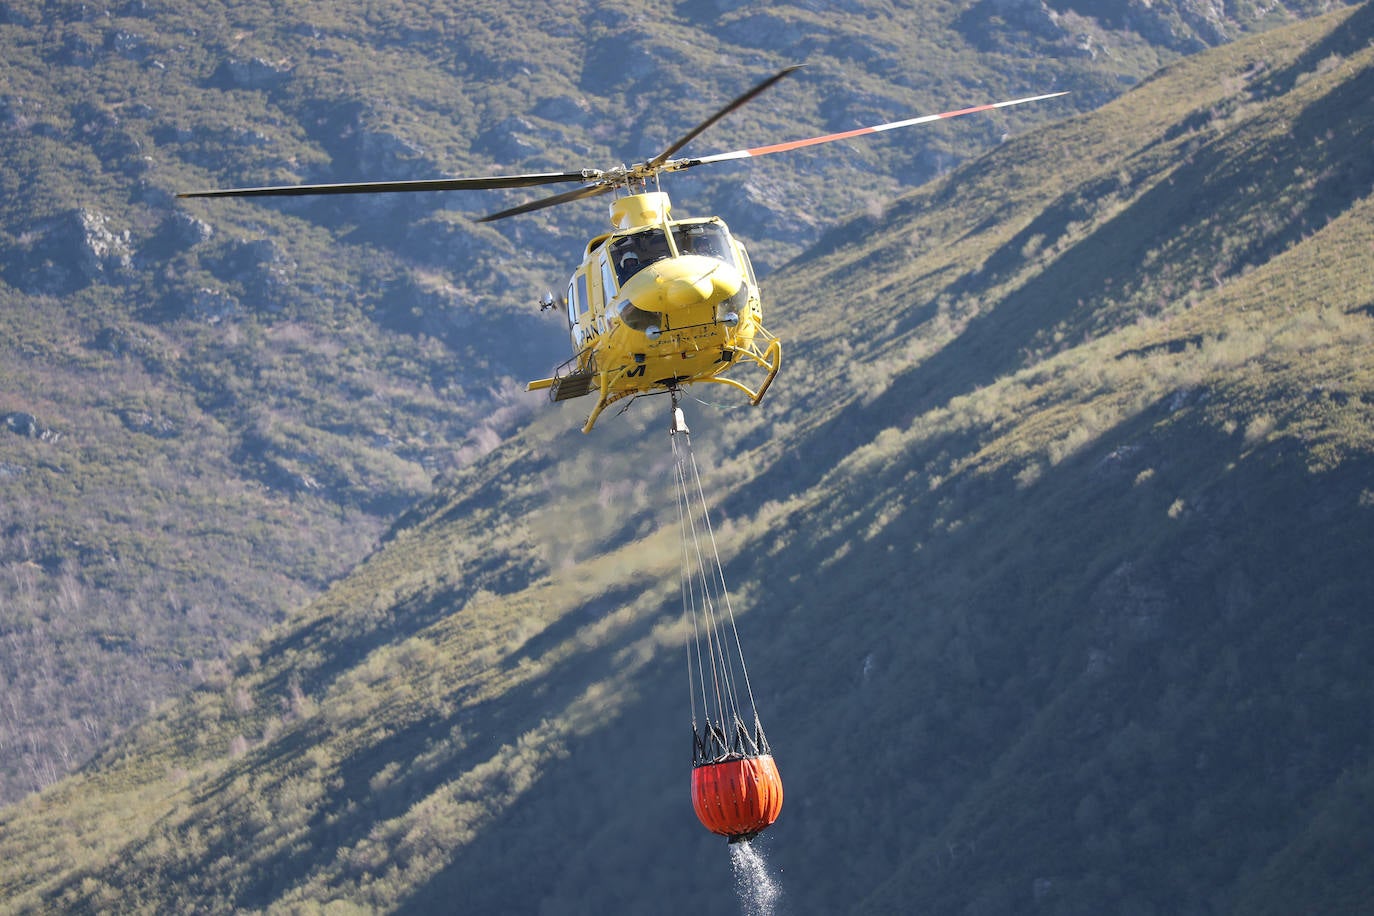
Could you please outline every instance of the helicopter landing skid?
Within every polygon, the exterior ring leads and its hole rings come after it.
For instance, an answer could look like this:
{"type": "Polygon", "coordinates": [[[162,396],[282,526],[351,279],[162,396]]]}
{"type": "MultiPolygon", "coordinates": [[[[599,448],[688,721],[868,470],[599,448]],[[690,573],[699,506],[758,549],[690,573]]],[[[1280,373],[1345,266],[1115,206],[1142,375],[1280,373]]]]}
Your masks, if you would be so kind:
{"type": "Polygon", "coordinates": [[[698,379],[698,381],[719,383],[734,387],[746,394],[752,406],[757,406],[762,400],[777,374],[780,367],[781,357],[781,344],[779,338],[771,337],[767,348],[761,351],[751,343],[748,347],[738,347],[733,349],[733,353],[748,360],[766,371],[766,375],[758,388],[754,389],[735,379],[723,376],[714,376],[698,379]]]}
{"type": "MultiPolygon", "coordinates": [[[[768,345],[762,351],[753,343],[730,350],[736,357],[731,364],[743,359],[753,363],[764,370],[766,374],[759,386],[755,389],[735,379],[723,376],[708,376],[690,380],[696,382],[711,382],[728,385],[743,392],[754,407],[759,404],[779,371],[781,360],[781,343],[778,338],[768,335],[768,345]]],[[[611,404],[625,397],[646,393],[641,391],[614,391],[614,386],[626,372],[625,367],[618,370],[587,374],[598,376],[596,384],[592,382],[590,376],[585,383],[588,389],[597,388],[598,399],[582,429],[583,433],[589,433],[602,412],[611,404]]],[[[667,388],[675,394],[679,387],[678,382],[688,380],[675,380],[667,388]]]]}
{"type": "Polygon", "coordinates": [[[599,373],[599,382],[598,399],[582,429],[583,434],[589,433],[602,412],[612,403],[634,393],[630,391],[612,391],[613,384],[626,374],[626,369],[623,367],[614,371],[604,370],[599,373]]]}

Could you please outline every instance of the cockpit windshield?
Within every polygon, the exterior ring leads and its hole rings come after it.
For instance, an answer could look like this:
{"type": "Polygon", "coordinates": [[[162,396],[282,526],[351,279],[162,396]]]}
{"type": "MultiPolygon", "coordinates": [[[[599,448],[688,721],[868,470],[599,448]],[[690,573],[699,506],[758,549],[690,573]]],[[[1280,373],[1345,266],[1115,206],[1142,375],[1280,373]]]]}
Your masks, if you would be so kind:
{"type": "Polygon", "coordinates": [[[674,240],[679,253],[684,255],[692,254],[709,257],[733,264],[727,237],[722,226],[712,223],[698,223],[674,226],[673,231],[674,240]]]}
{"type": "Polygon", "coordinates": [[[640,269],[656,261],[669,257],[671,253],[663,230],[654,228],[617,238],[611,242],[610,249],[611,260],[615,267],[618,284],[622,285],[640,269]]]}
{"type": "MultiPolygon", "coordinates": [[[[657,227],[612,239],[609,248],[610,262],[614,267],[618,285],[622,286],[643,267],[670,256],[671,252],[664,231],[657,227]]],[[[728,237],[723,226],[712,222],[677,224],[672,227],[673,241],[679,255],[696,255],[714,258],[729,264],[735,263],[728,237]]]]}

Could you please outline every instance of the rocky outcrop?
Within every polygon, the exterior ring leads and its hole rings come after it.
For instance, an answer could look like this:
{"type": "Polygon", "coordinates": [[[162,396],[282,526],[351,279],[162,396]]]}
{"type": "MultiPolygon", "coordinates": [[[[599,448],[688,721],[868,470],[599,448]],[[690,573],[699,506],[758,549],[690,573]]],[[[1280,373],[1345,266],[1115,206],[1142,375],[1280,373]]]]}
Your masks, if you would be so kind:
{"type": "Polygon", "coordinates": [[[166,439],[175,438],[180,432],[180,428],[177,423],[162,415],[139,409],[129,409],[119,410],[118,415],[121,422],[128,430],[160,439],[166,439]]]}
{"type": "Polygon", "coordinates": [[[438,166],[428,158],[425,150],[413,141],[376,125],[370,108],[365,103],[320,101],[308,104],[302,121],[315,141],[327,151],[332,161],[326,174],[309,176],[312,181],[349,180],[362,177],[383,177],[390,180],[430,178],[439,173],[438,166]]]}
{"type": "Polygon", "coordinates": [[[108,216],[82,207],[59,215],[37,220],[19,234],[16,254],[7,263],[6,279],[22,291],[33,294],[64,295],[83,288],[97,281],[118,282],[131,273],[133,252],[129,231],[112,228],[108,216]]]}
{"type": "Polygon", "coordinates": [[[0,415],[0,427],[14,434],[46,442],[55,441],[60,438],[60,434],[49,428],[42,426],[39,421],[34,415],[24,412],[9,412],[0,415]]]}
{"type": "MultiPolygon", "coordinates": [[[[281,309],[297,265],[277,242],[269,238],[235,242],[217,256],[202,255],[200,262],[225,283],[239,284],[244,295],[249,301],[260,303],[264,311],[275,312],[281,309]]],[[[227,305],[233,297],[216,291],[201,290],[193,307],[198,310],[202,305],[218,304],[227,305]]],[[[232,309],[217,318],[208,313],[200,316],[215,321],[231,316],[237,312],[232,309]]]]}
{"type": "Polygon", "coordinates": [[[538,135],[538,128],[527,119],[513,116],[502,120],[477,136],[475,147],[480,151],[485,153],[498,162],[517,162],[538,154],[547,145],[538,135]]]}
{"type": "Polygon", "coordinates": [[[185,314],[189,317],[211,324],[215,324],[241,316],[244,308],[236,297],[222,290],[201,287],[197,289],[185,305],[185,314]]]}
{"type": "Polygon", "coordinates": [[[294,67],[288,62],[273,63],[260,58],[253,58],[246,60],[231,58],[222,61],[210,78],[210,85],[219,88],[267,91],[277,89],[286,84],[292,76],[294,67]]]}
{"type": "Polygon", "coordinates": [[[149,240],[141,249],[141,254],[164,258],[178,252],[187,250],[212,238],[215,231],[210,224],[185,212],[177,211],[165,218],[149,240]]]}

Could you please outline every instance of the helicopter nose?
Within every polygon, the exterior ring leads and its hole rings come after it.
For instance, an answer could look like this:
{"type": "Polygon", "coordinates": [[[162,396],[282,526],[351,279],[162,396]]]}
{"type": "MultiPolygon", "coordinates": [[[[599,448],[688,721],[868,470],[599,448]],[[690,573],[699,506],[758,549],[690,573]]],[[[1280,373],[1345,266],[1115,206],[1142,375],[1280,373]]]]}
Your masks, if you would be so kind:
{"type": "Polygon", "coordinates": [[[717,288],[712,275],[692,277],[679,277],[668,280],[663,291],[664,300],[669,309],[678,309],[687,308],[704,303],[711,299],[717,288]]]}
{"type": "Polygon", "coordinates": [[[714,320],[716,306],[737,293],[744,281],[739,269],[716,259],[692,255],[661,260],[643,269],[628,281],[622,290],[626,300],[641,312],[669,316],[667,320],[674,327],[705,324],[714,320]]]}
{"type": "Polygon", "coordinates": [[[735,294],[744,280],[742,275],[736,268],[721,261],[697,256],[683,256],[655,264],[653,297],[657,302],[655,310],[679,312],[705,306],[711,307],[735,294]]]}

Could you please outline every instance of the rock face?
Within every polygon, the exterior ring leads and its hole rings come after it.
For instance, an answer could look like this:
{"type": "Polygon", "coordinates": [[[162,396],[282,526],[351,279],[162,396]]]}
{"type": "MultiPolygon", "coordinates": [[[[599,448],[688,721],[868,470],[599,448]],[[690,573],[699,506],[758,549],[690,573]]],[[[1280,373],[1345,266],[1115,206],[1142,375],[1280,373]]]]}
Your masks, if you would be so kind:
{"type": "Polygon", "coordinates": [[[240,317],[243,313],[243,306],[236,297],[224,291],[205,287],[197,289],[192,297],[186,302],[184,311],[187,316],[210,324],[214,324],[240,317]]]}
{"type": "Polygon", "coordinates": [[[7,280],[26,293],[61,295],[81,289],[97,281],[116,282],[131,273],[133,253],[128,230],[117,231],[110,227],[108,217],[97,211],[79,208],[57,216],[37,221],[19,236],[18,254],[8,263],[7,280]]]}
{"type": "Polygon", "coordinates": [[[392,180],[418,179],[432,177],[440,171],[438,165],[429,158],[425,150],[412,141],[376,124],[373,110],[367,103],[358,102],[318,101],[306,104],[302,121],[314,140],[329,153],[331,161],[328,172],[319,177],[323,180],[342,180],[341,176],[384,176],[392,180]]]}
{"type": "Polygon", "coordinates": [[[211,84],[220,88],[245,89],[263,91],[277,89],[286,83],[292,76],[292,67],[288,64],[274,64],[261,58],[245,60],[231,58],[222,62],[211,77],[211,84]]]}
{"type": "Polygon", "coordinates": [[[1098,27],[1117,32],[1133,32],[1152,44],[1181,53],[1191,53],[1229,41],[1244,26],[1244,15],[1231,15],[1223,5],[1203,0],[979,0],[958,18],[958,27],[975,46],[1024,54],[1029,50],[1024,44],[1027,38],[1073,53],[1094,54],[1091,40],[1070,30],[1065,24],[1065,14],[1094,21],[1098,27]]]}
{"type": "Polygon", "coordinates": [[[486,153],[498,162],[518,162],[530,156],[537,155],[542,148],[536,125],[524,118],[513,116],[504,119],[478,136],[476,144],[478,149],[486,153]]]}
{"type": "Polygon", "coordinates": [[[211,239],[214,235],[214,228],[206,222],[181,211],[176,211],[164,219],[148,241],[140,247],[140,254],[145,257],[151,255],[158,258],[166,258],[177,252],[185,251],[211,239]]]}
{"type": "Polygon", "coordinates": [[[1237,20],[1229,16],[1225,6],[1205,0],[1092,0],[1052,0],[1050,5],[1066,11],[1070,10],[1095,19],[1105,27],[1136,32],[1151,42],[1184,53],[1190,53],[1226,42],[1236,30],[1237,20]]]}
{"type": "Polygon", "coordinates": [[[991,0],[990,7],[1010,24],[1042,39],[1054,41],[1066,37],[1066,32],[1059,24],[1059,14],[1052,10],[1044,0],[991,0]]]}
{"type": "Polygon", "coordinates": [[[117,412],[118,417],[124,426],[131,431],[161,439],[175,438],[180,432],[178,425],[173,420],[161,415],[138,409],[125,409],[117,412]]]}
{"type": "Polygon", "coordinates": [[[0,415],[0,426],[15,434],[44,441],[55,441],[60,435],[51,429],[41,426],[38,420],[34,415],[24,412],[11,412],[0,415]]]}
{"type": "MultiPolygon", "coordinates": [[[[242,289],[243,301],[255,308],[270,313],[281,312],[289,295],[290,282],[298,266],[286,253],[283,247],[271,239],[238,240],[224,248],[219,256],[207,256],[201,259],[215,276],[228,284],[236,284],[242,289]]],[[[210,314],[219,307],[206,311],[201,307],[210,303],[203,295],[198,295],[197,302],[193,307],[203,317],[219,320],[210,314]]],[[[230,305],[217,289],[214,293],[215,300],[223,305],[230,305]]],[[[225,312],[220,318],[233,316],[225,312]]]]}

